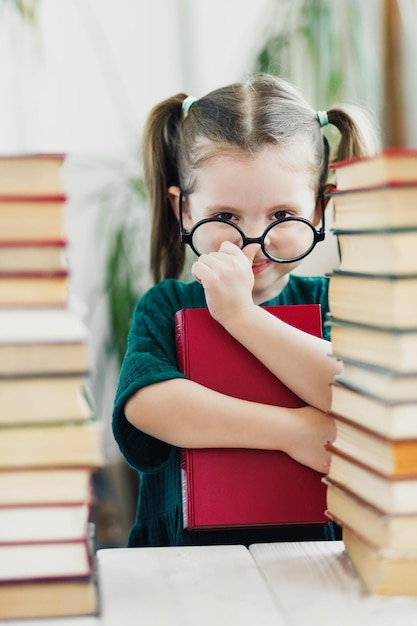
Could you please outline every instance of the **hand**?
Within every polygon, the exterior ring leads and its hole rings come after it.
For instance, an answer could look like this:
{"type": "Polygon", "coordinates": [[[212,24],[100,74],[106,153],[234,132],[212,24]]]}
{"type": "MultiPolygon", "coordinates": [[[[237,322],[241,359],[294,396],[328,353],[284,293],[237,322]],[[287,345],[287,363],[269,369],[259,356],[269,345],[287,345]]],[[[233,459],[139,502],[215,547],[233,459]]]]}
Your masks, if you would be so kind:
{"type": "Polygon", "coordinates": [[[192,265],[192,274],[204,287],[207,304],[212,317],[224,325],[243,307],[253,304],[252,292],[254,284],[254,276],[252,270],[252,260],[260,248],[259,244],[251,244],[242,249],[230,242],[223,242],[218,251],[200,256],[198,260],[192,265]]]}
{"type": "Polygon", "coordinates": [[[333,442],[336,437],[336,426],[334,420],[330,415],[319,410],[311,406],[307,406],[293,410],[291,417],[291,427],[288,433],[289,437],[288,444],[284,450],[293,458],[303,464],[324,474],[328,473],[330,464],[330,460],[331,454],[325,447],[327,443],[333,442]]]}

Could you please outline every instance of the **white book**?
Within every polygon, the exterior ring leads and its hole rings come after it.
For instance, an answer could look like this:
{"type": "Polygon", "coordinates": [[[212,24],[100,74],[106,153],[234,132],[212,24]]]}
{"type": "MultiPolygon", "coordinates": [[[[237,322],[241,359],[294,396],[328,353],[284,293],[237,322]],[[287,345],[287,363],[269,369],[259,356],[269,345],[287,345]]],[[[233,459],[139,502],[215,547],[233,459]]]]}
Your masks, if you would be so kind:
{"type": "Polygon", "coordinates": [[[28,308],[6,308],[0,309],[0,344],[43,343],[59,343],[82,342],[87,340],[87,328],[80,316],[70,309],[66,308],[28,308]]]}
{"type": "Polygon", "coordinates": [[[91,357],[89,351],[89,335],[87,327],[82,319],[74,310],[65,308],[0,308],[0,376],[18,376],[83,372],[91,369],[91,357]]]}

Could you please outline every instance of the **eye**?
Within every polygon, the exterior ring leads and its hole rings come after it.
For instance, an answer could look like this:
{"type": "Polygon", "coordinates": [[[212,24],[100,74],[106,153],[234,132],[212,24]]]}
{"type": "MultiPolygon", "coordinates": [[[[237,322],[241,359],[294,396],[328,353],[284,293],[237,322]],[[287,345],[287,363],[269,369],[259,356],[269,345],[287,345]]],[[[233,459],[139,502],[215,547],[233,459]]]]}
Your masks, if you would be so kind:
{"type": "Polygon", "coordinates": [[[291,217],[292,215],[289,211],[283,210],[282,211],[278,211],[276,212],[272,215],[272,219],[273,221],[282,220],[288,217],[291,217]]]}
{"type": "Polygon", "coordinates": [[[221,220],[227,221],[231,221],[236,220],[236,218],[232,213],[228,212],[220,212],[213,216],[216,218],[223,219],[221,220]]]}

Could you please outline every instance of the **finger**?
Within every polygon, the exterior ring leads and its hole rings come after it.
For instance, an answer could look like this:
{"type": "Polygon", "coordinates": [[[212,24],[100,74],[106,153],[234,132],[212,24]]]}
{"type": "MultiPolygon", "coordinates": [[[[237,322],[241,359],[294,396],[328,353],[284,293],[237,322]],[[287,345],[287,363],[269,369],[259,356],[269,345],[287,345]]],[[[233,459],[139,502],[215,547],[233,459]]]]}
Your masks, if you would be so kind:
{"type": "Polygon", "coordinates": [[[241,252],[241,248],[237,245],[232,242],[228,241],[224,241],[220,246],[218,252],[221,253],[234,254],[238,254],[241,252]]]}
{"type": "Polygon", "coordinates": [[[260,248],[260,244],[256,243],[252,244],[250,244],[246,246],[242,250],[246,257],[252,262],[253,260],[260,248]]]}
{"type": "Polygon", "coordinates": [[[200,275],[198,261],[196,262],[194,262],[191,268],[191,273],[194,279],[200,283],[202,282],[201,276],[200,275]]]}
{"type": "Polygon", "coordinates": [[[191,273],[195,280],[201,283],[205,280],[216,271],[216,260],[210,255],[205,255],[201,257],[200,256],[199,260],[195,261],[191,268],[191,273]]]}

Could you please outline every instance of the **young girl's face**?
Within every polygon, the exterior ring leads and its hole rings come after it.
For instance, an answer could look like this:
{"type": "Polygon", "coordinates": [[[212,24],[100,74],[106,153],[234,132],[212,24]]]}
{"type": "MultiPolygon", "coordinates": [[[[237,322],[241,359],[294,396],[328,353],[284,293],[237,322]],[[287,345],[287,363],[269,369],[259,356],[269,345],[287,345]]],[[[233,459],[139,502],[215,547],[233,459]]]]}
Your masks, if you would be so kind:
{"type": "MultiPolygon", "coordinates": [[[[247,237],[253,238],[261,236],[267,227],[278,219],[291,216],[305,218],[316,225],[321,216],[316,216],[316,191],[312,165],[313,157],[305,145],[296,144],[284,149],[277,147],[268,147],[255,155],[221,155],[210,158],[197,172],[195,190],[188,197],[184,208],[183,221],[185,229],[189,231],[198,222],[206,218],[221,217],[237,225],[247,237]]],[[[268,300],[280,293],[288,281],[288,273],[301,262],[277,263],[268,259],[260,249],[253,261],[253,270],[255,281],[253,294],[255,302],[259,304],[268,300]]],[[[274,230],[266,243],[275,256],[292,259],[309,246],[305,239],[306,229],[296,227],[297,222],[293,222],[290,229],[288,225],[280,227],[280,237],[272,237],[274,230]]],[[[221,243],[208,238],[216,232],[215,228],[211,231],[201,229],[201,237],[198,243],[200,252],[209,251],[221,243]]],[[[222,225],[219,225],[218,234],[222,239],[222,225]]],[[[311,238],[311,232],[307,226],[307,236],[311,238]]]]}

